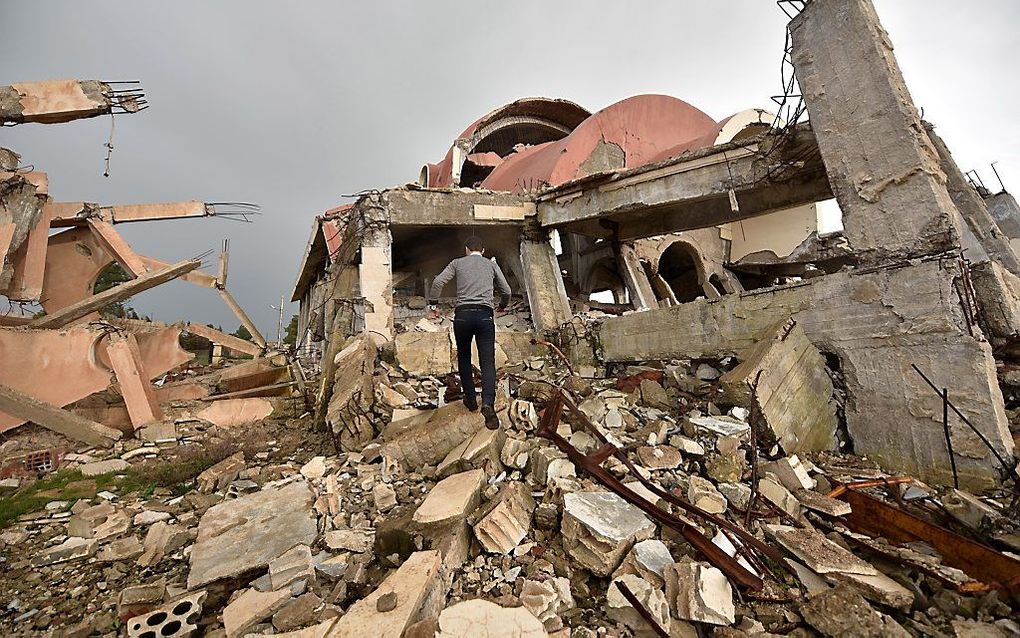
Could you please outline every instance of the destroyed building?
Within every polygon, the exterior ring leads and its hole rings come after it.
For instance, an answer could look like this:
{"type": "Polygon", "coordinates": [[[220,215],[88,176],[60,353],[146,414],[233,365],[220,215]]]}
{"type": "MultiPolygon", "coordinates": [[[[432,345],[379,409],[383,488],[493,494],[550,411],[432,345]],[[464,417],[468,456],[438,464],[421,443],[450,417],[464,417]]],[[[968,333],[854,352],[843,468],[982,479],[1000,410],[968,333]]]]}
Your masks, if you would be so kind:
{"type": "MultiPolygon", "coordinates": [[[[251,343],[200,325],[100,319],[103,305],[176,277],[214,289],[247,327],[251,322],[226,290],[226,254],[216,275],[201,273],[197,259],[170,265],[135,254],[114,229],[114,223],[218,214],[216,203],[117,206],[49,201],[44,174],[20,170],[16,154],[4,154],[0,239],[8,245],[0,283],[11,300],[41,302],[45,314],[0,321],[0,361],[22,364],[0,368],[0,429],[34,423],[78,443],[43,460],[23,453],[8,492],[40,500],[0,534],[13,599],[0,619],[15,632],[144,636],[558,636],[1020,636],[1020,505],[1015,448],[1020,381],[1015,350],[1020,321],[1020,210],[1009,192],[993,193],[962,169],[912,101],[871,0],[782,1],[789,16],[782,98],[773,109],[745,108],[717,121],[686,101],[665,95],[636,95],[594,113],[564,98],[517,99],[475,120],[409,184],[370,191],[314,217],[291,299],[299,304],[296,347],[278,350],[251,327],[251,343]],[[433,278],[476,234],[510,279],[514,302],[496,321],[499,430],[490,430],[461,403],[450,317],[430,318],[425,297],[433,278]],[[183,367],[182,330],[254,359],[183,367]],[[95,279],[113,262],[129,273],[129,282],[98,293],[95,279]],[[51,487],[44,477],[59,464],[75,487],[51,487]],[[75,370],[74,383],[55,383],[56,368],[75,370]],[[67,582],[59,595],[41,581],[67,582]]],[[[13,123],[61,122],[140,106],[102,83],[73,82],[0,88],[0,116],[13,123]]]]}

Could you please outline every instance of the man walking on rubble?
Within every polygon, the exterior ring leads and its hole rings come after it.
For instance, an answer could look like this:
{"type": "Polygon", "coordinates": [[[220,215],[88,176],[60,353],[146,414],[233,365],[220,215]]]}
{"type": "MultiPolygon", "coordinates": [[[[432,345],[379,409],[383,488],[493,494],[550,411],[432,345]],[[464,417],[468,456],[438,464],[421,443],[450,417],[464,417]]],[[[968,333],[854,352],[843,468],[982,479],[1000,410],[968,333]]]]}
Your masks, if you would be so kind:
{"type": "Polygon", "coordinates": [[[499,428],[499,421],[494,408],[496,379],[495,360],[495,330],[493,301],[494,287],[498,287],[501,296],[499,310],[503,311],[510,302],[511,290],[496,261],[484,257],[485,248],[480,238],[473,236],[465,241],[465,256],[453,260],[433,281],[429,295],[430,309],[433,316],[438,316],[438,301],[443,288],[452,279],[456,279],[457,291],[454,320],[454,332],[458,353],[459,374],[464,394],[463,402],[470,411],[476,411],[478,407],[474,384],[471,357],[471,347],[472,337],[476,340],[482,377],[481,408],[486,427],[494,430],[499,428]]]}

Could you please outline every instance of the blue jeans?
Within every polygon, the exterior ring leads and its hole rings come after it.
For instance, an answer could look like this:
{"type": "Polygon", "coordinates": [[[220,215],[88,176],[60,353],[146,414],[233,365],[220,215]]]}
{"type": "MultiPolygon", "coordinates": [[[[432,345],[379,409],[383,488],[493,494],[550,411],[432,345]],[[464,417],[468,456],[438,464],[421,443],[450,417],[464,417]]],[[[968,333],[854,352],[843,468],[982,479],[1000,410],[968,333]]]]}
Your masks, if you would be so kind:
{"type": "Polygon", "coordinates": [[[465,403],[469,405],[477,404],[476,393],[474,385],[471,357],[471,347],[472,337],[476,340],[482,379],[482,389],[481,394],[483,406],[494,406],[496,374],[495,365],[495,333],[494,314],[491,308],[480,306],[468,306],[456,308],[454,319],[454,334],[458,352],[458,366],[465,403]]]}

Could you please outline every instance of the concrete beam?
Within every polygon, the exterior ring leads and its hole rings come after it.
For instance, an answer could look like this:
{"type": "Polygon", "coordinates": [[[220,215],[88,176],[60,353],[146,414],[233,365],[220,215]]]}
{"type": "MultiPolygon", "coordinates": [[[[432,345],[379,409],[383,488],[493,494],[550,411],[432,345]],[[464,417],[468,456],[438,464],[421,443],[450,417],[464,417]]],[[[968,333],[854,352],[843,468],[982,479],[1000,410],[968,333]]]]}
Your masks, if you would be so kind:
{"type": "Polygon", "coordinates": [[[717,225],[756,216],[779,209],[831,198],[831,192],[812,132],[801,127],[784,145],[766,156],[754,145],[746,147],[730,144],[704,150],[654,165],[565,185],[540,196],[537,202],[538,218],[543,227],[556,228],[592,236],[611,238],[615,228],[619,231],[618,239],[624,241],[717,225]],[[738,206],[735,210],[729,195],[733,190],[738,206]]]}
{"type": "MultiPolygon", "coordinates": [[[[742,354],[763,337],[774,323],[793,317],[818,349],[839,356],[847,389],[846,417],[855,452],[875,458],[889,469],[946,485],[952,480],[943,431],[941,400],[910,367],[916,363],[941,387],[948,387],[950,398],[1007,459],[1014,452],[989,343],[970,335],[955,283],[962,275],[958,260],[930,260],[917,265],[837,273],[801,283],[738,294],[608,319],[602,323],[597,333],[607,363],[742,354]]],[[[962,483],[982,490],[998,480],[994,459],[976,436],[960,420],[951,420],[953,442],[962,483]]]]}
{"type": "Polygon", "coordinates": [[[220,331],[201,324],[193,323],[187,323],[184,330],[190,333],[207,339],[215,344],[219,344],[225,346],[231,350],[258,357],[262,354],[263,348],[252,342],[220,331]]]}
{"type": "Polygon", "coordinates": [[[651,283],[645,270],[641,264],[636,251],[632,243],[627,242],[619,245],[616,253],[618,268],[630,295],[632,305],[638,310],[646,310],[657,308],[658,304],[651,283]]]}
{"type": "Polygon", "coordinates": [[[511,193],[461,189],[393,189],[382,192],[381,200],[389,223],[395,226],[406,225],[449,226],[492,225],[504,226],[508,223],[523,223],[525,216],[534,214],[534,204],[528,196],[511,193]]]}
{"type": "Polygon", "coordinates": [[[35,320],[30,326],[34,328],[59,328],[100,309],[109,304],[124,300],[134,295],[174,279],[183,274],[196,269],[202,264],[199,260],[182,261],[163,269],[147,273],[140,277],[109,289],[35,320]]]}
{"type": "Polygon", "coordinates": [[[21,83],[0,87],[0,124],[10,125],[33,122],[47,124],[60,123],[112,113],[133,113],[145,108],[144,96],[137,90],[115,91],[109,84],[96,80],[71,80],[61,80],[21,83]]]}
{"type": "Polygon", "coordinates": [[[13,262],[13,273],[6,291],[2,291],[9,299],[17,301],[38,301],[41,297],[44,282],[46,255],[52,212],[49,201],[43,207],[36,223],[29,232],[21,247],[10,256],[13,262]]]}
{"type": "Polygon", "coordinates": [[[200,201],[177,202],[119,205],[106,206],[89,202],[59,202],[54,204],[55,213],[53,221],[53,227],[71,227],[85,225],[89,219],[96,219],[113,224],[144,221],[190,218],[213,216],[215,213],[210,205],[200,201]]]}
{"type": "Polygon", "coordinates": [[[224,288],[218,287],[217,292],[229,308],[250,333],[254,341],[259,347],[264,349],[267,344],[266,340],[252,320],[228,291],[224,288]]]}
{"type": "Polygon", "coordinates": [[[121,438],[121,432],[72,413],[42,401],[4,385],[0,385],[0,411],[26,421],[32,422],[72,439],[99,446],[108,447],[121,438]]]}
{"type": "Polygon", "coordinates": [[[861,265],[875,265],[960,249],[960,232],[956,208],[949,195],[937,152],[929,140],[896,61],[888,34],[881,26],[871,0],[813,0],[790,24],[793,62],[832,187],[843,213],[845,233],[861,265]]]}
{"type": "Polygon", "coordinates": [[[124,336],[111,339],[107,348],[107,352],[124,400],[132,424],[136,430],[154,422],[162,420],[163,416],[150,381],[150,375],[146,373],[137,340],[134,334],[129,333],[124,336]]]}
{"type": "Polygon", "coordinates": [[[556,331],[563,324],[570,320],[572,315],[557,257],[548,237],[544,239],[523,238],[521,242],[521,254],[526,292],[535,327],[540,332],[556,331]]]}
{"type": "Polygon", "coordinates": [[[142,260],[110,223],[90,218],[87,223],[99,243],[121,266],[129,274],[135,278],[142,276],[148,269],[142,260]]]}

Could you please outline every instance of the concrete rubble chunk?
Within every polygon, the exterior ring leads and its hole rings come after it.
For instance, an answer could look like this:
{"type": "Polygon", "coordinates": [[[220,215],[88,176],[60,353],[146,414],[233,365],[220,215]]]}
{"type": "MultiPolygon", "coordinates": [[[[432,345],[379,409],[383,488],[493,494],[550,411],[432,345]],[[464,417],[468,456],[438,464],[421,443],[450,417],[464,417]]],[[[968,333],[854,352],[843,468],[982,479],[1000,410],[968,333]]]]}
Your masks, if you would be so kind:
{"type": "Polygon", "coordinates": [[[880,572],[872,575],[862,575],[850,573],[834,572],[827,575],[830,581],[837,583],[846,583],[852,587],[868,600],[885,606],[903,611],[908,611],[914,601],[914,593],[891,578],[880,572]]]}
{"type": "Polygon", "coordinates": [[[223,502],[208,509],[199,522],[197,539],[190,553],[189,589],[193,589],[220,579],[238,575],[247,571],[265,567],[273,560],[297,544],[311,544],[317,536],[317,519],[312,509],[313,493],[304,481],[295,481],[282,486],[267,486],[261,491],[223,502]]]}
{"type": "Polygon", "coordinates": [[[674,469],[678,467],[683,463],[683,458],[679,450],[673,447],[664,445],[657,446],[642,446],[637,449],[637,455],[642,465],[646,468],[651,470],[674,469]]]}
{"type": "Polygon", "coordinates": [[[325,474],[326,470],[325,458],[323,455],[314,457],[301,467],[300,471],[301,475],[310,480],[322,478],[325,474]]]}
{"type": "Polygon", "coordinates": [[[520,597],[523,606],[542,622],[546,630],[550,632],[557,631],[563,627],[563,622],[559,615],[574,607],[574,602],[570,589],[570,580],[564,577],[555,577],[545,581],[531,580],[525,580],[520,597]]]}
{"type": "Polygon", "coordinates": [[[158,564],[166,555],[183,547],[191,538],[188,530],[179,525],[172,525],[165,522],[157,522],[150,526],[143,542],[143,552],[136,563],[141,567],[146,567],[158,564]]]}
{"type": "Polygon", "coordinates": [[[373,502],[377,511],[383,513],[388,511],[397,505],[397,496],[395,491],[392,486],[387,483],[379,482],[373,486],[372,490],[373,502]]]}
{"type": "Polygon", "coordinates": [[[982,530],[998,522],[1003,518],[1003,514],[974,495],[963,490],[951,489],[942,497],[942,503],[950,515],[968,527],[975,530],[982,530]]]}
{"type": "Polygon", "coordinates": [[[826,450],[834,448],[836,424],[832,382],[826,371],[825,360],[797,322],[791,319],[779,323],[767,330],[764,337],[742,355],[742,363],[721,377],[720,382],[728,398],[739,406],[750,407],[752,399],[749,384],[758,379],[756,399],[772,436],[788,454],[826,450]]]}
{"type": "Polygon", "coordinates": [[[688,421],[695,426],[709,431],[722,436],[736,436],[744,434],[750,431],[750,427],[747,423],[729,416],[724,415],[720,416],[696,416],[688,417],[688,421]]]}
{"type": "Polygon", "coordinates": [[[439,465],[437,469],[437,476],[447,476],[451,474],[479,467],[485,467],[491,475],[497,474],[501,469],[501,453],[506,437],[502,430],[491,430],[482,427],[478,432],[453,449],[439,465]]]}
{"type": "Polygon", "coordinates": [[[366,530],[341,529],[326,532],[325,537],[326,546],[334,550],[345,550],[357,553],[363,553],[371,549],[374,541],[374,533],[366,530]]]}
{"type": "Polygon", "coordinates": [[[727,504],[727,499],[716,488],[711,481],[696,475],[690,475],[689,484],[687,495],[688,501],[695,506],[709,513],[716,514],[721,514],[726,510],[727,504]]]}
{"type": "Polygon", "coordinates": [[[612,575],[614,579],[626,574],[637,576],[648,582],[654,587],[660,589],[664,587],[665,568],[675,562],[668,548],[660,539],[648,539],[636,543],[624,559],[620,566],[612,575]]]}
{"type": "Polygon", "coordinates": [[[641,511],[615,494],[607,492],[577,492],[564,495],[562,530],[564,550],[582,566],[598,576],[609,576],[620,564],[624,556],[637,541],[650,538],[655,533],[655,525],[641,511]]]}
{"type": "Polygon", "coordinates": [[[483,470],[477,469],[449,476],[435,485],[413,515],[413,520],[422,525],[440,525],[464,518],[478,506],[482,488],[485,482],[485,476],[483,470]]]}
{"type": "Polygon", "coordinates": [[[142,543],[135,535],[130,535],[124,538],[115,540],[105,544],[101,547],[96,556],[97,561],[102,562],[113,562],[129,560],[137,558],[145,551],[142,543]]]}
{"type": "Polygon", "coordinates": [[[197,478],[197,488],[200,493],[209,493],[225,489],[233,481],[238,478],[240,472],[244,469],[246,464],[243,452],[237,452],[203,471],[197,478]]]}
{"type": "Polygon", "coordinates": [[[399,568],[385,579],[376,590],[350,607],[334,626],[329,635],[341,638],[364,638],[368,636],[400,636],[410,624],[425,616],[423,607],[431,606],[431,601],[445,599],[446,585],[443,578],[438,578],[442,561],[439,551],[414,552],[399,568]],[[380,612],[377,607],[377,600],[388,593],[396,593],[397,606],[388,612],[380,612]]]}
{"type": "Polygon", "coordinates": [[[455,447],[474,434],[483,426],[483,419],[480,412],[469,412],[460,401],[442,407],[432,412],[428,419],[402,431],[384,444],[381,455],[391,462],[399,463],[406,468],[417,468],[426,465],[435,465],[444,459],[455,447]]]}
{"type": "Polygon", "coordinates": [[[665,569],[666,598],[674,615],[680,619],[719,625],[732,625],[735,621],[735,610],[732,587],[722,572],[706,563],[688,562],[673,564],[665,569]]]}
{"type": "Polygon", "coordinates": [[[874,610],[861,595],[846,585],[840,585],[828,591],[816,595],[800,607],[800,612],[806,622],[826,638],[837,638],[845,636],[853,636],[863,638],[905,638],[912,635],[891,618],[874,610]]]}
{"type": "Polygon", "coordinates": [[[544,485],[548,485],[556,479],[576,476],[576,469],[563,452],[557,448],[546,446],[534,450],[530,455],[533,475],[538,482],[544,485]]]}
{"type": "Polygon", "coordinates": [[[55,564],[90,556],[95,553],[98,540],[76,537],[69,537],[59,545],[41,550],[32,561],[33,566],[37,567],[55,564]]]}
{"type": "Polygon", "coordinates": [[[760,494],[781,509],[794,518],[800,518],[802,514],[800,503],[793,494],[776,480],[769,477],[759,479],[758,489],[760,494]]]}
{"type": "Polygon", "coordinates": [[[435,638],[544,638],[548,635],[542,623],[523,607],[507,608],[485,600],[475,599],[454,604],[443,610],[439,617],[439,632],[435,638]]]}
{"type": "Polygon", "coordinates": [[[68,521],[68,535],[94,539],[102,541],[119,536],[127,532],[131,526],[131,518],[126,512],[110,503],[103,503],[87,508],[73,515],[68,521]]]}
{"type": "Polygon", "coordinates": [[[183,638],[198,634],[198,622],[202,615],[202,607],[207,595],[207,591],[199,591],[172,601],[143,615],[135,616],[127,620],[126,625],[128,638],[152,638],[156,637],[183,638]]]}
{"type": "Polygon", "coordinates": [[[486,551],[491,553],[508,554],[518,546],[528,533],[536,504],[524,484],[517,482],[510,482],[502,487],[500,491],[479,515],[473,529],[475,536],[486,551]]]}
{"type": "Polygon", "coordinates": [[[278,638],[327,638],[336,622],[336,618],[331,618],[315,625],[294,631],[286,631],[273,634],[278,638]]]}
{"type": "Polygon", "coordinates": [[[530,447],[527,442],[520,439],[511,438],[507,438],[500,450],[500,459],[504,466],[514,469],[523,470],[528,466],[530,458],[530,447]]]}
{"type": "Polygon", "coordinates": [[[830,540],[817,531],[805,528],[800,529],[781,525],[765,525],[766,532],[788,551],[818,574],[824,575],[838,573],[872,576],[878,573],[874,567],[830,540]]]}
{"type": "Polygon", "coordinates": [[[223,611],[223,623],[227,638],[234,638],[245,635],[248,629],[270,617],[284,606],[292,598],[289,588],[276,591],[264,592],[251,588],[246,590],[226,606],[223,611]]]}
{"type": "Polygon", "coordinates": [[[170,520],[173,516],[168,512],[153,510],[144,510],[136,514],[132,522],[134,526],[138,527],[147,526],[157,522],[170,520]]]}
{"type": "Polygon", "coordinates": [[[109,460],[98,461],[84,464],[79,469],[82,475],[89,478],[122,471],[127,470],[130,466],[129,462],[119,459],[107,459],[109,460]]]}
{"type": "Polygon", "coordinates": [[[797,455],[791,455],[762,465],[760,470],[764,473],[771,473],[783,486],[792,491],[803,489],[808,490],[813,489],[817,483],[808,473],[807,469],[797,455]]]}
{"type": "Polygon", "coordinates": [[[828,497],[812,490],[801,489],[793,492],[794,496],[804,508],[830,516],[845,516],[853,512],[850,504],[845,501],[828,497]]]}
{"type": "Polygon", "coordinates": [[[117,615],[122,618],[129,618],[150,611],[153,607],[163,603],[167,588],[165,582],[158,582],[127,587],[121,590],[117,598],[117,615]]]}
{"type": "Polygon", "coordinates": [[[287,602],[279,611],[273,615],[272,624],[277,631],[288,631],[298,629],[316,620],[316,610],[322,606],[323,602],[319,596],[312,592],[307,592],[287,602]]]}
{"type": "Polygon", "coordinates": [[[622,593],[618,583],[623,583],[637,599],[651,614],[662,629],[669,632],[671,624],[670,607],[663,592],[644,579],[634,575],[627,574],[614,579],[608,587],[606,597],[606,613],[609,618],[627,627],[636,638],[656,638],[658,634],[641,615],[622,593]]]}
{"type": "Polygon", "coordinates": [[[298,579],[304,579],[310,582],[315,582],[315,571],[310,546],[300,543],[269,563],[269,573],[272,589],[277,590],[287,586],[298,579]]]}

